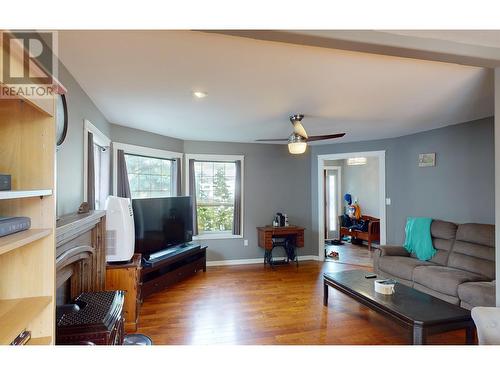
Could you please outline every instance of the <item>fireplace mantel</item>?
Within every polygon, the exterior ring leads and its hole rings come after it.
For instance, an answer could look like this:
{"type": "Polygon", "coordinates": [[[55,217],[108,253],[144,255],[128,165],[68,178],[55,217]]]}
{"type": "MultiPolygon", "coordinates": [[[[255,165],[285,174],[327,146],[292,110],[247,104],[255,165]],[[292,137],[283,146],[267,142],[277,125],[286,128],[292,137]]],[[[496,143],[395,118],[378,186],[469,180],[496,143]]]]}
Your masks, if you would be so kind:
{"type": "Polygon", "coordinates": [[[91,211],[84,214],[72,214],[61,217],[57,222],[56,235],[56,272],[57,304],[64,304],[74,299],[82,292],[100,291],[105,290],[105,211],[91,211]]]}

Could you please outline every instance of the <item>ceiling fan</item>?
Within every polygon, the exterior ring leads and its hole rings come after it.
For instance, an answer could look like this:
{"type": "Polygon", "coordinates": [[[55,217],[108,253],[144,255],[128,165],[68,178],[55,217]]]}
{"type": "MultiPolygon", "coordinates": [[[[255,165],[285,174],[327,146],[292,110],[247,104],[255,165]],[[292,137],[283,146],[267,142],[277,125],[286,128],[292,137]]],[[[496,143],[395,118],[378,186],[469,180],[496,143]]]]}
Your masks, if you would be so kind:
{"type": "Polygon", "coordinates": [[[290,136],[286,139],[261,139],[255,140],[261,142],[284,141],[288,141],[288,149],[291,154],[301,154],[305,152],[307,147],[307,143],[310,142],[331,139],[343,137],[346,133],[341,133],[325,135],[308,136],[301,122],[304,117],[303,114],[296,114],[289,117],[294,129],[290,136]]]}

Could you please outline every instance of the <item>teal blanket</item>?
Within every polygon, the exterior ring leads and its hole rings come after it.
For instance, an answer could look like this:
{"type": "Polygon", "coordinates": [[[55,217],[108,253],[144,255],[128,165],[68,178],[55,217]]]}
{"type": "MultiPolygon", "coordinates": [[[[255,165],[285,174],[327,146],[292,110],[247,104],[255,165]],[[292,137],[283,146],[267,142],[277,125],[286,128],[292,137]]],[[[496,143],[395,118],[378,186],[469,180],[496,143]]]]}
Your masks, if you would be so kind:
{"type": "Polygon", "coordinates": [[[435,255],[436,251],[432,244],[431,231],[432,218],[414,217],[408,217],[405,229],[406,237],[404,246],[407,251],[415,254],[418,259],[423,261],[431,259],[435,255]]]}

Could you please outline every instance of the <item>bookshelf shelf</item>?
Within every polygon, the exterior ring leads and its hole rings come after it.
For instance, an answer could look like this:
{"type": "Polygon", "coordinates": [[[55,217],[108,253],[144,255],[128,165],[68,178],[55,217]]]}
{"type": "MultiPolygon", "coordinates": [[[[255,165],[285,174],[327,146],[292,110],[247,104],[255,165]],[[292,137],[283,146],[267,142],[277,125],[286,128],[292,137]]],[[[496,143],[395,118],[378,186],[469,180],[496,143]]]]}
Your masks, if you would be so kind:
{"type": "Polygon", "coordinates": [[[40,190],[18,190],[4,191],[0,191],[0,200],[11,199],[15,199],[35,197],[41,197],[48,196],[52,195],[52,190],[50,189],[42,189],[40,190]]]}
{"type": "Polygon", "coordinates": [[[31,229],[16,233],[6,236],[0,238],[0,255],[6,253],[50,235],[52,233],[52,229],[31,229]]]}
{"type": "Polygon", "coordinates": [[[50,345],[52,342],[52,338],[49,336],[46,336],[42,337],[32,338],[25,344],[28,345],[50,345]]]}
{"type": "Polygon", "coordinates": [[[28,328],[32,320],[38,316],[52,301],[52,297],[48,296],[41,297],[37,297],[13,299],[4,300],[0,300],[0,345],[8,345],[24,330],[28,328]]]}

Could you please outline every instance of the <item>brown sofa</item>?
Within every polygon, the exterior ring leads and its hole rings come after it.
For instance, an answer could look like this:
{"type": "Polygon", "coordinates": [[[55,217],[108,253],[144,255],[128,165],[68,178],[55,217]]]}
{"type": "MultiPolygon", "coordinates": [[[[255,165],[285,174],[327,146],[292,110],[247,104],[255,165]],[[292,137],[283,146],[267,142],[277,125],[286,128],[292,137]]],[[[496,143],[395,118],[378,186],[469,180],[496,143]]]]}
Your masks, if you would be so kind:
{"type": "Polygon", "coordinates": [[[431,225],[431,233],[433,244],[437,251],[433,258],[428,261],[420,261],[414,255],[410,255],[402,246],[382,246],[374,251],[374,268],[379,277],[392,278],[404,284],[454,304],[470,309],[475,306],[495,306],[495,226],[486,224],[459,224],[438,220],[434,220],[431,225]]]}

